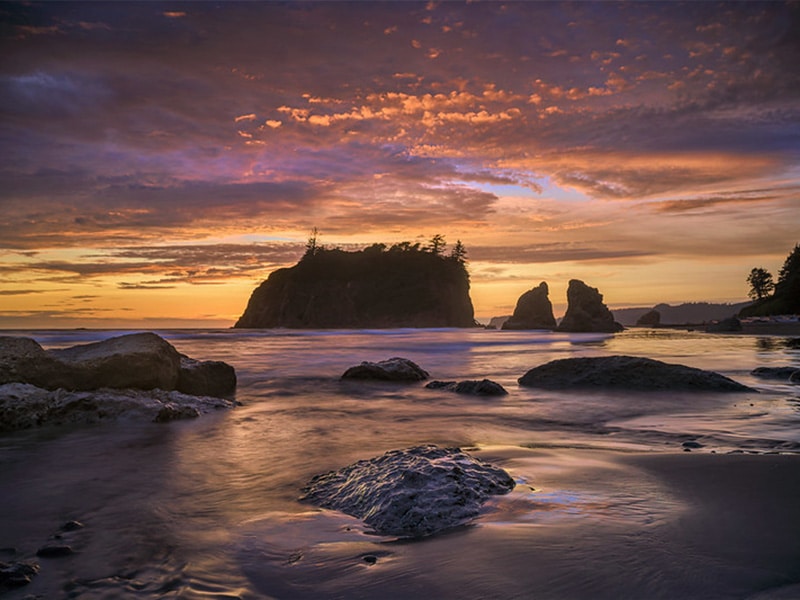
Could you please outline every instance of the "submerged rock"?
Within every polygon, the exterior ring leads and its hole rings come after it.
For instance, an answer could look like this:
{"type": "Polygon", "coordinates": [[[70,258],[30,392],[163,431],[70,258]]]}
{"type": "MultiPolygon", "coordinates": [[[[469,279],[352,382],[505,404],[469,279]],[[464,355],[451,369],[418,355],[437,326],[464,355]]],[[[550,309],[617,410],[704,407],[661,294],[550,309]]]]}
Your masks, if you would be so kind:
{"type": "Polygon", "coordinates": [[[546,282],[541,282],[538,286],[522,294],[518,300],[513,315],[502,324],[502,330],[535,330],[540,329],[551,330],[555,329],[557,324],[553,312],[552,305],[548,297],[548,287],[546,282]]]}
{"type": "Polygon", "coordinates": [[[717,373],[677,364],[671,364],[647,358],[617,355],[600,357],[580,357],[555,360],[530,370],[517,381],[523,386],[553,389],[586,388],[657,391],[661,390],[731,392],[756,391],[748,387],[717,373]]]}
{"type": "Polygon", "coordinates": [[[119,336],[96,342],[63,349],[45,350],[32,339],[0,335],[0,383],[23,383],[49,390],[63,389],[81,391],[104,389],[176,390],[196,395],[225,397],[235,391],[236,381],[234,367],[218,361],[199,361],[183,356],[168,342],[154,333],[146,332],[119,336]]]}
{"type": "Polygon", "coordinates": [[[426,388],[435,389],[441,389],[458,393],[465,394],[485,396],[490,395],[490,396],[505,395],[508,393],[501,385],[488,379],[481,380],[467,380],[459,382],[451,381],[433,381],[426,385],[426,388]]]}
{"type": "Polygon", "coordinates": [[[797,374],[800,378],[800,368],[788,366],[789,367],[759,367],[751,371],[751,375],[761,378],[788,381],[793,381],[793,377],[797,374]]]}
{"type": "Polygon", "coordinates": [[[343,379],[372,379],[390,381],[420,381],[428,379],[429,373],[409,359],[398,357],[394,357],[389,359],[375,363],[366,361],[356,366],[348,368],[341,377],[343,379]]]}
{"type": "Polygon", "coordinates": [[[3,588],[14,588],[26,585],[31,582],[31,578],[39,572],[39,565],[35,563],[23,562],[16,562],[8,563],[0,561],[0,591],[3,588]]]}
{"type": "Polygon", "coordinates": [[[165,421],[181,418],[193,417],[219,409],[235,407],[235,402],[220,398],[187,395],[176,391],[152,390],[121,390],[105,389],[89,391],[46,390],[29,384],[12,383],[0,385],[0,431],[27,429],[44,425],[87,424],[126,418],[154,421],[165,421]]]}
{"type": "Polygon", "coordinates": [[[567,312],[556,330],[563,332],[595,332],[612,333],[621,331],[625,328],[615,321],[612,313],[603,302],[603,297],[596,288],[590,287],[580,280],[574,279],[569,282],[567,294],[568,304],[567,312]]]}
{"type": "Polygon", "coordinates": [[[478,516],[481,506],[491,495],[506,494],[514,488],[515,482],[504,470],[476,459],[456,448],[443,449],[433,445],[391,451],[374,459],[360,461],[339,470],[316,476],[303,488],[300,500],[325,508],[336,510],[361,519],[379,534],[406,537],[419,537],[431,535],[446,529],[467,523],[478,516]]]}

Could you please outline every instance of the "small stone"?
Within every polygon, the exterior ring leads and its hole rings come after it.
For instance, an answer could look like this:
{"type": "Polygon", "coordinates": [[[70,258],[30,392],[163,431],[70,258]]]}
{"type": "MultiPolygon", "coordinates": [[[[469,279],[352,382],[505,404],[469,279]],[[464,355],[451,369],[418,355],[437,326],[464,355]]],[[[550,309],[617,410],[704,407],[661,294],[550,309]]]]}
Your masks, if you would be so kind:
{"type": "Polygon", "coordinates": [[[61,526],[61,531],[65,532],[69,532],[77,530],[84,528],[84,525],[78,521],[74,520],[70,520],[61,526]]]}
{"type": "Polygon", "coordinates": [[[696,441],[691,440],[693,441],[686,441],[682,443],[682,447],[685,449],[698,449],[704,447],[704,445],[696,441]]]}
{"type": "Polygon", "coordinates": [[[378,559],[377,556],[373,555],[364,555],[363,558],[364,562],[368,563],[366,564],[372,565],[376,564],[378,559]]]}
{"type": "Polygon", "coordinates": [[[48,544],[43,546],[37,550],[37,556],[44,558],[53,558],[67,556],[74,553],[73,549],[69,545],[63,544],[48,544]]]}

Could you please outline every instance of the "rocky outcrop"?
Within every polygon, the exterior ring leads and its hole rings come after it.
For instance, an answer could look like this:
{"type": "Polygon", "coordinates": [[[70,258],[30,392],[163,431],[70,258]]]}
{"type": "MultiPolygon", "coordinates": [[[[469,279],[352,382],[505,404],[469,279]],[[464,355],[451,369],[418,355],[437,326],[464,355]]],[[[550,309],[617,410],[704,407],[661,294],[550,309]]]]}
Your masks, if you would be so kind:
{"type": "Polygon", "coordinates": [[[580,280],[573,279],[569,282],[567,294],[568,304],[567,312],[556,330],[563,332],[597,332],[612,333],[622,331],[623,327],[615,321],[612,313],[603,302],[603,297],[596,288],[589,287],[580,280]]]}
{"type": "Polygon", "coordinates": [[[424,387],[431,389],[440,389],[461,394],[483,396],[495,396],[506,395],[508,393],[502,385],[488,379],[481,380],[467,380],[458,382],[452,381],[432,381],[424,387]]]}
{"type": "Polygon", "coordinates": [[[589,389],[655,391],[682,391],[737,392],[756,391],[748,387],[717,373],[677,364],[671,364],[647,358],[616,355],[616,356],[567,358],[553,361],[529,370],[518,382],[523,386],[547,389],[589,389]]]}
{"type": "Polygon", "coordinates": [[[410,382],[426,380],[429,376],[428,372],[409,359],[398,357],[394,357],[377,363],[366,361],[347,369],[341,377],[343,379],[369,379],[400,382],[405,381],[410,382]]]}
{"type": "Polygon", "coordinates": [[[636,322],[636,326],[651,327],[657,326],[660,324],[661,318],[660,312],[654,309],[649,311],[640,317],[636,322]]]}
{"type": "Polygon", "coordinates": [[[33,339],[0,335],[0,383],[25,383],[48,390],[62,389],[77,391],[84,391],[102,389],[175,390],[189,394],[221,397],[233,393],[237,384],[234,367],[218,361],[199,361],[183,356],[168,342],[154,333],[139,333],[115,337],[102,341],[66,348],[46,351],[33,339]]]}
{"type": "Polygon", "coordinates": [[[107,388],[89,391],[46,390],[29,384],[17,383],[0,384],[0,431],[9,431],[33,428],[46,425],[89,424],[122,419],[129,419],[162,422],[178,419],[191,418],[210,412],[235,407],[235,401],[220,398],[188,395],[177,391],[120,389],[107,388]]]}
{"type": "Polygon", "coordinates": [[[541,282],[538,286],[522,294],[518,300],[513,315],[503,323],[502,330],[533,330],[540,329],[551,330],[555,329],[557,324],[553,312],[552,305],[548,297],[548,287],[546,282],[541,282]]]}
{"type": "Polygon", "coordinates": [[[238,328],[367,328],[416,327],[476,327],[469,291],[469,278],[463,260],[405,246],[387,250],[378,245],[358,252],[318,249],[308,254],[294,267],[276,270],[252,293],[246,309],[234,326],[238,328]]]}
{"type": "Polygon", "coordinates": [[[705,331],[711,333],[720,333],[739,332],[743,330],[742,324],[738,318],[734,317],[730,317],[707,325],[705,331]]]}
{"type": "Polygon", "coordinates": [[[491,495],[506,494],[515,487],[515,482],[504,470],[478,460],[456,448],[444,449],[431,445],[387,452],[378,458],[359,461],[344,468],[314,477],[303,489],[300,500],[328,509],[337,510],[362,520],[378,534],[406,537],[423,537],[469,522],[479,515],[481,506],[491,495]]]}

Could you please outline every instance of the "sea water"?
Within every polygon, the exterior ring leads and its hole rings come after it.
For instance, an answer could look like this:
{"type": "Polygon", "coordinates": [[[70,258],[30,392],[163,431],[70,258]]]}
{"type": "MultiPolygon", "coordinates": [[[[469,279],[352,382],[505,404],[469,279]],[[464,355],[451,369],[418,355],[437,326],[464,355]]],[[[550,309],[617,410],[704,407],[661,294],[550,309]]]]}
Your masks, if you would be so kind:
{"type": "MultiPolygon", "coordinates": [[[[0,435],[0,562],[30,557],[71,519],[86,526],[62,536],[77,551],[69,557],[39,560],[43,568],[30,585],[8,593],[8,597],[153,598],[524,598],[528,596],[531,530],[558,546],[554,525],[573,527],[601,514],[606,526],[637,527],[657,523],[672,501],[645,478],[622,473],[594,458],[599,452],[630,453],[682,452],[689,441],[693,452],[800,453],[800,387],[752,377],[756,366],[800,366],[800,351],[782,337],[715,334],[661,329],[634,329],[616,335],[450,329],[396,330],[159,330],[180,352],[197,359],[222,360],[236,367],[240,407],[191,420],[162,424],[127,421],[79,427],[50,427],[0,435]],[[427,443],[462,447],[509,470],[520,484],[514,494],[494,501],[478,526],[414,543],[374,537],[357,520],[298,503],[299,490],[312,476],[394,449],[427,443]],[[549,391],[519,387],[516,380],[530,368],[558,358],[613,354],[641,356],[716,371],[759,391],[739,394],[549,391]],[[339,380],[349,366],[396,356],[412,359],[437,380],[492,379],[510,392],[502,397],[471,397],[411,384],[339,380]],[[568,472],[586,485],[537,487],[537,480],[568,472]],[[504,565],[474,565],[462,554],[470,547],[481,549],[470,553],[504,565]]],[[[586,554],[564,552],[549,576],[557,597],[577,597],[599,591],[591,579],[573,590],[575,569],[586,554]]],[[[47,349],[106,339],[125,331],[13,331],[36,339],[47,349]]],[[[650,575],[643,575],[640,590],[647,590],[650,575]]]]}

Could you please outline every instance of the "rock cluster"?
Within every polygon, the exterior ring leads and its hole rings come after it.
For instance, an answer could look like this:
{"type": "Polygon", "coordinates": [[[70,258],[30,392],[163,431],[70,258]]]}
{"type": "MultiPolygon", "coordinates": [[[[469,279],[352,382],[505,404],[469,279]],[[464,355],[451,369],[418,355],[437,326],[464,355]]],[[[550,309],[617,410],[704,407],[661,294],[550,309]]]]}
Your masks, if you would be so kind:
{"type": "Polygon", "coordinates": [[[618,355],[597,357],[579,357],[555,360],[531,369],[517,381],[520,385],[547,389],[562,389],[583,388],[650,391],[672,390],[679,391],[740,392],[755,391],[720,374],[677,364],[671,364],[647,358],[618,355]]]}
{"type": "Polygon", "coordinates": [[[121,336],[98,342],[69,348],[46,351],[33,339],[0,335],[0,431],[28,428],[46,424],[91,423],[131,415],[161,422],[194,417],[211,410],[233,407],[236,403],[223,397],[235,392],[236,376],[233,367],[218,361],[198,361],[182,355],[167,341],[152,333],[141,333],[121,336]]]}
{"type": "Polygon", "coordinates": [[[612,333],[622,331],[623,327],[615,321],[612,313],[603,302],[603,297],[596,288],[592,288],[579,280],[574,279],[569,282],[567,294],[568,308],[557,330],[564,332],[597,332],[612,333]]]}
{"type": "Polygon", "coordinates": [[[546,282],[541,282],[538,286],[522,294],[518,300],[513,315],[502,324],[502,330],[532,330],[539,329],[552,330],[556,328],[556,322],[553,312],[552,305],[548,297],[548,287],[546,282]]]}
{"type": "Polygon", "coordinates": [[[378,534],[405,537],[423,537],[469,522],[479,515],[481,506],[491,495],[506,494],[515,487],[515,481],[504,470],[476,459],[457,448],[440,448],[432,444],[388,452],[381,456],[367,460],[362,460],[338,470],[315,476],[302,490],[301,500],[324,508],[336,510],[361,519],[378,534]]]}

